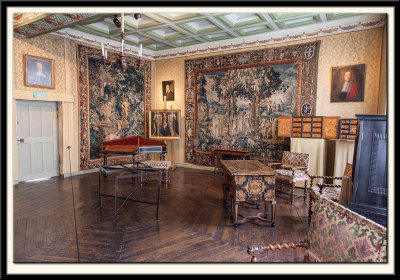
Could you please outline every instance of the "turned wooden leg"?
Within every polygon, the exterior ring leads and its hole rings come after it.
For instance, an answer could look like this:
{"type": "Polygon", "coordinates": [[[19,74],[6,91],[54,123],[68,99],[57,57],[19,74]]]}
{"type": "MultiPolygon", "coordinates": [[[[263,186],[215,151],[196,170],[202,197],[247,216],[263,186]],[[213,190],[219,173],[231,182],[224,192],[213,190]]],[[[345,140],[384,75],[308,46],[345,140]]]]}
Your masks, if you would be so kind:
{"type": "Polygon", "coordinates": [[[294,201],[294,197],[295,183],[292,183],[292,185],[290,197],[290,204],[293,205],[294,201]]]}
{"type": "Polygon", "coordinates": [[[274,200],[270,202],[271,204],[271,227],[274,227],[275,226],[276,212],[276,200],[274,200]]]}
{"type": "Polygon", "coordinates": [[[264,218],[267,218],[269,214],[268,212],[269,208],[268,206],[268,202],[266,199],[264,202],[264,218]]]}
{"type": "Polygon", "coordinates": [[[303,196],[304,202],[306,200],[307,188],[307,182],[308,182],[306,179],[304,187],[304,198],[303,196]]]}
{"type": "Polygon", "coordinates": [[[308,222],[310,225],[312,213],[312,200],[311,193],[309,193],[309,205],[308,218],[308,222]]]}
{"type": "Polygon", "coordinates": [[[255,255],[254,254],[251,258],[251,262],[254,263],[258,262],[257,256],[255,255]]]}
{"type": "Polygon", "coordinates": [[[100,166],[99,175],[99,185],[98,189],[99,197],[99,204],[100,208],[102,206],[101,193],[102,192],[101,188],[102,182],[101,177],[102,169],[100,166]]]}
{"type": "Polygon", "coordinates": [[[165,182],[163,183],[165,183],[165,187],[169,187],[168,186],[170,182],[170,174],[168,169],[165,169],[163,172],[165,182]]]}
{"type": "Polygon", "coordinates": [[[237,227],[238,225],[238,210],[239,202],[236,202],[235,200],[234,205],[234,219],[235,219],[234,223],[234,227],[237,227]]]}

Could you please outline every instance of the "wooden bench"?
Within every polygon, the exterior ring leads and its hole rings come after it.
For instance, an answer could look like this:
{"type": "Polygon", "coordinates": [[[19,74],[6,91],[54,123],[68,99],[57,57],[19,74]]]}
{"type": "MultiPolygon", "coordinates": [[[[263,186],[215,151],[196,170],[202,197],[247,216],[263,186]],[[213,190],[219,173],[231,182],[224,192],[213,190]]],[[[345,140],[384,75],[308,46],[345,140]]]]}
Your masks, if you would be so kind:
{"type": "Polygon", "coordinates": [[[168,185],[170,182],[170,174],[175,168],[171,161],[166,161],[148,160],[147,160],[140,161],[140,164],[149,167],[162,170],[163,174],[163,178],[162,179],[164,182],[165,186],[169,186],[168,185]]]}
{"type": "Polygon", "coordinates": [[[257,262],[259,255],[268,251],[287,249],[306,248],[304,262],[319,262],[338,263],[361,262],[387,262],[387,229],[367,218],[358,214],[343,206],[323,196],[317,191],[311,188],[310,192],[314,192],[315,200],[310,226],[307,238],[301,241],[275,243],[273,244],[249,246],[247,251],[251,258],[251,262],[257,262]]]}

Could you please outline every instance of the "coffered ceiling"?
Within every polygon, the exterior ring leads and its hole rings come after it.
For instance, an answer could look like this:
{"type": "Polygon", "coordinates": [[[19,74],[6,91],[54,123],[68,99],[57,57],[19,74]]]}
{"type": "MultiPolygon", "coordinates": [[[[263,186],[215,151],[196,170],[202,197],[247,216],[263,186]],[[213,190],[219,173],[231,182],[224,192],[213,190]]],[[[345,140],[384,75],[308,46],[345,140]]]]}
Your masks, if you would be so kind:
{"type": "MultiPolygon", "coordinates": [[[[150,59],[158,59],[245,47],[263,44],[268,44],[299,39],[315,37],[381,26],[386,22],[385,14],[357,13],[358,12],[321,13],[293,12],[289,13],[275,12],[271,13],[263,12],[194,13],[180,12],[165,12],[155,13],[143,12],[140,20],[136,20],[133,13],[124,13],[125,48],[127,52],[136,55],[140,44],[142,44],[144,56],[150,59]]],[[[14,32],[15,36],[33,37],[48,33],[84,42],[98,46],[104,43],[106,47],[117,51],[121,45],[121,29],[112,21],[116,17],[121,22],[121,13],[19,13],[14,15],[14,32]]]]}

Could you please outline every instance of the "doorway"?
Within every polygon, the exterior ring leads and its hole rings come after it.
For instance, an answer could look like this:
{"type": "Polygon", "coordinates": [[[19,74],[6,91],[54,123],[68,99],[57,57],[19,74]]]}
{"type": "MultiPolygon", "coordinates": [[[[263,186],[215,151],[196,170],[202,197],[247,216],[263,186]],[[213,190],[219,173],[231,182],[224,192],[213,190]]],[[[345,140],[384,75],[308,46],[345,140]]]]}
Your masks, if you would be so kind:
{"type": "Polygon", "coordinates": [[[18,100],[16,102],[17,143],[18,149],[18,181],[24,181],[47,178],[59,175],[58,144],[57,113],[57,102],[38,101],[18,100]]]}

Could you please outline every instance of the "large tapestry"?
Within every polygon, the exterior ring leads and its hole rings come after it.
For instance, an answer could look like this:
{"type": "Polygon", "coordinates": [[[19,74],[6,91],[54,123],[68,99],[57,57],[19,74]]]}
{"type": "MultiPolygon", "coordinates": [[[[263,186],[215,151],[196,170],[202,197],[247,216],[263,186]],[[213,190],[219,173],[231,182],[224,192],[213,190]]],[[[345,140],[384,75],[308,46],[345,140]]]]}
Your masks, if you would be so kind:
{"type": "Polygon", "coordinates": [[[211,165],[213,160],[210,151],[215,147],[223,147],[253,149],[253,155],[269,158],[280,158],[283,150],[288,150],[288,140],[277,136],[278,117],[283,116],[306,115],[313,115],[315,111],[315,103],[319,41],[313,43],[216,56],[185,61],[186,127],[186,160],[193,163],[211,165]]]}
{"type": "MultiPolygon", "coordinates": [[[[124,137],[136,135],[145,136],[147,124],[145,116],[147,111],[150,110],[150,62],[145,63],[144,67],[136,67],[137,60],[133,58],[128,58],[130,64],[124,74],[121,70],[119,64],[115,63],[108,65],[104,65],[100,55],[101,51],[83,46],[78,45],[78,61],[80,108],[80,165],[81,169],[93,168],[100,166],[103,162],[101,151],[102,142],[124,137]]],[[[111,158],[109,162],[114,163],[126,162],[130,157],[123,156],[111,158]]],[[[118,56],[115,55],[110,58],[117,60],[118,56]]]]}

